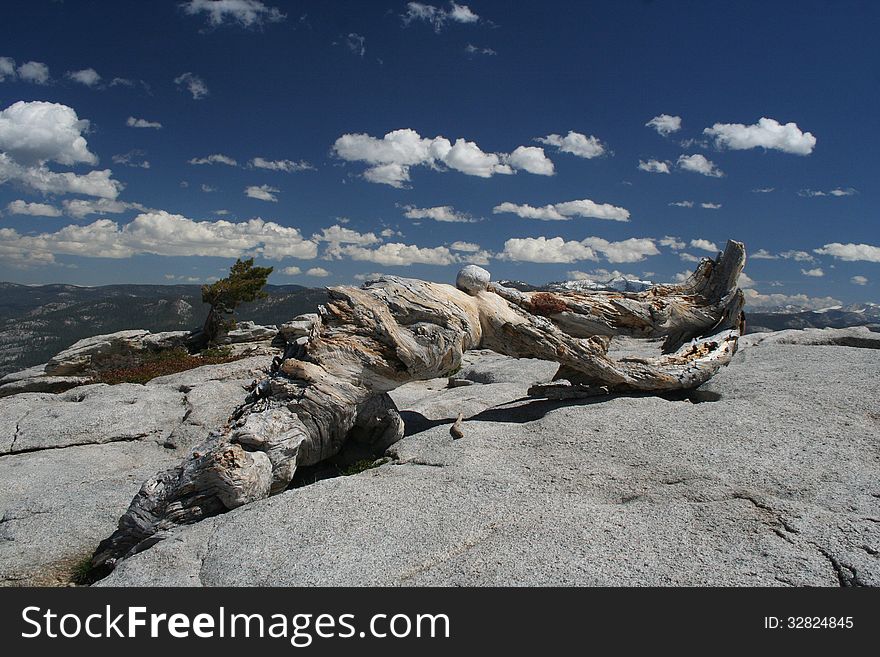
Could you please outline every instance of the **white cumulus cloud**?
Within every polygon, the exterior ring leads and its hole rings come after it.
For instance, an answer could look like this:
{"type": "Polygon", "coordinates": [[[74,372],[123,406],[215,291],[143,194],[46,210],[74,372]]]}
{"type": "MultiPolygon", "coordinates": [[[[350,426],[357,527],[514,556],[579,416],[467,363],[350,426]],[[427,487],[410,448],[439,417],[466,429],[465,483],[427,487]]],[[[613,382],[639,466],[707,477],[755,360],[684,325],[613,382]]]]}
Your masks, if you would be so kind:
{"type": "Polygon", "coordinates": [[[671,173],[670,168],[670,163],[666,161],[662,161],[654,159],[650,159],[646,161],[640,160],[638,165],[638,169],[644,171],[652,173],[662,173],[667,174],[671,173]]]}
{"type": "Polygon", "coordinates": [[[648,238],[631,238],[616,242],[612,242],[596,237],[589,237],[581,242],[592,248],[604,256],[610,263],[629,263],[642,261],[646,257],[661,254],[653,240],[648,238]]]}
{"type": "Polygon", "coordinates": [[[790,122],[783,125],[774,119],[763,117],[754,125],[716,123],[702,132],[708,136],[714,139],[715,146],[720,149],[743,150],[758,148],[772,149],[799,155],[808,155],[813,151],[817,140],[810,132],[802,132],[794,122],[790,122]]]}
{"type": "Polygon", "coordinates": [[[453,1],[449,3],[448,9],[420,2],[407,2],[407,12],[401,16],[404,25],[407,26],[414,22],[424,22],[430,24],[438,34],[450,21],[464,24],[475,23],[479,21],[479,16],[466,5],[460,5],[453,1]]]}
{"type": "Polygon", "coordinates": [[[812,277],[822,277],[825,275],[823,269],[819,267],[806,270],[808,269],[801,269],[801,273],[805,276],[812,277]]]}
{"type": "Polygon", "coordinates": [[[686,248],[687,244],[683,241],[676,237],[670,236],[665,236],[658,241],[661,246],[665,246],[670,248],[674,250],[680,250],[686,248]]]}
{"type": "Polygon", "coordinates": [[[450,19],[456,22],[463,23],[474,23],[479,20],[479,16],[466,5],[460,5],[454,2],[450,2],[450,8],[447,13],[450,19]]]}
{"type": "Polygon", "coordinates": [[[116,198],[124,186],[120,182],[112,179],[112,171],[108,169],[91,171],[87,174],[81,175],[70,172],[55,172],[42,165],[26,167],[16,162],[5,153],[0,153],[0,185],[13,180],[32,190],[46,194],[79,194],[107,198],[116,198]]]}
{"type": "Polygon", "coordinates": [[[100,83],[101,77],[94,68],[87,68],[75,71],[69,71],[66,73],[66,77],[71,80],[89,87],[95,87],[100,83]]]}
{"type": "Polygon", "coordinates": [[[677,163],[678,167],[684,170],[693,172],[712,177],[721,177],[725,175],[716,165],[701,154],[694,154],[690,155],[682,155],[678,158],[677,163]]]}
{"type": "Polygon", "coordinates": [[[851,187],[843,188],[838,187],[826,192],[821,190],[803,189],[797,192],[799,196],[806,197],[828,197],[826,196],[841,197],[851,196],[859,193],[856,189],[851,187]]]}
{"type": "Polygon", "coordinates": [[[867,277],[860,275],[856,275],[850,278],[851,283],[857,285],[862,286],[866,285],[869,281],[867,277]]]}
{"type": "Polygon", "coordinates": [[[96,164],[99,158],[88,150],[87,142],[83,134],[89,127],[89,121],[79,119],[74,109],[61,104],[39,101],[18,101],[0,112],[0,149],[24,165],[41,164],[51,161],[64,165],[74,165],[79,163],[96,164]]]}
{"type": "Polygon", "coordinates": [[[47,165],[52,162],[68,166],[79,164],[97,164],[98,157],[90,152],[83,133],[88,130],[89,121],[80,119],[72,108],[65,105],[40,101],[18,101],[0,112],[0,183],[17,182],[26,187],[45,194],[63,194],[70,193],[115,198],[122,189],[122,184],[112,179],[110,169],[82,174],[51,171],[47,165]]]}
{"type": "Polygon", "coordinates": [[[398,188],[403,188],[410,181],[409,170],[409,166],[393,163],[376,165],[365,170],[363,175],[366,180],[373,183],[382,184],[386,184],[398,188]]]}
{"type": "Polygon", "coordinates": [[[310,170],[314,170],[313,166],[307,162],[302,160],[297,162],[287,159],[275,160],[271,160],[260,157],[256,157],[250,160],[248,166],[252,168],[259,168],[263,169],[287,172],[296,172],[310,170]]]}
{"type": "Polygon", "coordinates": [[[690,242],[690,247],[706,251],[713,253],[717,253],[719,250],[718,246],[713,242],[703,239],[692,239],[690,242]]]}
{"type": "Polygon", "coordinates": [[[507,162],[515,169],[522,170],[537,175],[541,175],[550,176],[554,174],[554,165],[552,161],[547,158],[542,148],[534,147],[519,146],[508,157],[507,162]]]}
{"type": "Polygon", "coordinates": [[[357,245],[337,246],[330,246],[325,253],[325,257],[331,258],[340,258],[346,256],[354,260],[370,262],[387,266],[406,266],[414,264],[448,265],[460,262],[460,258],[454,254],[446,246],[434,247],[422,247],[400,243],[387,243],[375,248],[369,248],[357,245]]]}
{"type": "Polygon", "coordinates": [[[0,82],[4,82],[7,77],[14,79],[16,75],[15,66],[15,61],[8,57],[0,57],[0,82]]]}
{"type": "Polygon", "coordinates": [[[451,168],[469,175],[487,178],[497,174],[503,174],[508,175],[513,173],[513,168],[504,162],[506,158],[495,153],[486,153],[474,142],[459,138],[452,144],[451,148],[447,148],[448,143],[437,142],[438,151],[442,153],[442,161],[451,168]]]}
{"type": "Polygon", "coordinates": [[[338,244],[354,244],[367,245],[377,243],[381,241],[373,232],[365,233],[361,233],[337,224],[335,225],[322,229],[320,233],[316,233],[311,237],[315,241],[326,242],[338,244]]]}
{"type": "Polygon", "coordinates": [[[267,23],[275,23],[285,20],[286,16],[277,8],[268,6],[258,0],[189,0],[181,5],[183,9],[189,15],[205,14],[210,25],[214,27],[227,23],[238,24],[245,27],[254,27],[261,26],[267,23]]]}
{"type": "Polygon", "coordinates": [[[807,252],[798,250],[788,250],[779,254],[783,259],[792,260],[799,262],[812,262],[816,259],[807,252]]]}
{"type": "Polygon", "coordinates": [[[557,134],[551,134],[544,137],[535,138],[535,141],[556,147],[559,151],[572,154],[582,158],[589,159],[599,157],[606,153],[606,147],[599,139],[594,136],[589,136],[579,133],[570,130],[565,137],[557,134]]]}
{"type": "Polygon", "coordinates": [[[516,261],[539,263],[570,263],[586,260],[598,261],[600,253],[611,263],[636,262],[643,260],[647,256],[660,254],[653,240],[646,238],[632,238],[618,242],[610,242],[601,238],[589,237],[581,241],[567,241],[560,237],[548,238],[541,236],[536,238],[510,238],[505,243],[501,258],[516,261]]]}
{"type": "Polygon", "coordinates": [[[18,77],[24,81],[42,85],[48,84],[50,77],[48,66],[43,63],[34,61],[30,61],[20,65],[17,69],[18,77]]]}
{"type": "Polygon", "coordinates": [[[149,121],[145,119],[129,116],[126,121],[126,125],[129,127],[139,128],[160,129],[164,126],[159,122],[149,121]]]}
{"type": "Polygon", "coordinates": [[[875,246],[862,243],[858,244],[852,243],[829,243],[820,248],[814,250],[815,253],[822,255],[829,255],[845,261],[857,261],[880,262],[880,247],[875,246]]]}
{"type": "Polygon", "coordinates": [[[420,208],[408,205],[401,208],[405,210],[404,216],[410,219],[429,219],[440,222],[463,223],[474,223],[476,220],[468,214],[456,211],[452,206],[438,206],[427,208],[420,208]]]}
{"type": "Polygon", "coordinates": [[[254,185],[246,187],[244,192],[247,197],[270,202],[277,202],[278,198],[274,194],[280,193],[279,189],[264,184],[259,186],[254,185]]]}
{"type": "Polygon", "coordinates": [[[288,257],[313,260],[317,254],[317,243],[304,239],[298,229],[283,226],[257,218],[236,224],[225,220],[197,222],[183,216],[160,211],[141,213],[131,222],[121,226],[110,219],[100,219],[86,226],[69,225],[53,233],[25,235],[11,229],[0,229],[0,254],[7,253],[37,257],[43,262],[54,262],[54,255],[63,254],[102,258],[126,258],[139,254],[153,254],[165,256],[208,256],[232,258],[243,256],[255,256],[276,259],[288,257]]]}
{"type": "Polygon", "coordinates": [[[540,175],[553,175],[553,165],[540,148],[519,146],[512,154],[485,152],[474,142],[459,138],[454,143],[444,137],[423,138],[413,129],[400,129],[388,133],[381,139],[365,134],[345,134],[337,139],[333,147],[334,154],[345,161],[363,162],[369,165],[363,175],[370,182],[386,184],[400,188],[410,181],[410,169],[414,166],[424,166],[437,170],[448,168],[470,175],[487,178],[499,174],[510,175],[519,169],[540,175]]]}
{"type": "Polygon", "coordinates": [[[752,287],[755,285],[755,281],[743,271],[739,275],[737,281],[738,287],[743,288],[752,287]]]}
{"type": "Polygon", "coordinates": [[[184,72],[174,79],[175,84],[179,87],[188,91],[194,100],[200,100],[209,94],[208,88],[203,79],[191,72],[184,72]]]}
{"type": "Polygon", "coordinates": [[[501,203],[493,208],[493,214],[512,213],[522,218],[535,219],[547,221],[556,220],[568,220],[576,216],[625,222],[629,221],[630,213],[624,208],[605,203],[599,204],[589,199],[583,199],[535,207],[525,204],[520,205],[509,202],[501,203]]]}
{"type": "Polygon", "coordinates": [[[672,133],[681,130],[682,117],[665,114],[661,114],[656,116],[645,124],[646,127],[651,127],[657,131],[661,136],[667,136],[672,133]]]}
{"type": "Polygon", "coordinates": [[[535,238],[512,238],[505,241],[503,251],[500,257],[507,260],[538,263],[570,263],[587,260],[599,261],[598,255],[593,249],[577,241],[566,241],[561,237],[548,238],[542,236],[535,238]]]}
{"type": "Polygon", "coordinates": [[[35,216],[56,217],[61,216],[62,213],[60,209],[51,205],[42,203],[26,202],[22,200],[16,200],[11,202],[7,206],[7,210],[10,214],[35,216]]]}
{"type": "Polygon", "coordinates": [[[126,153],[113,155],[111,159],[116,164],[132,167],[148,169],[150,168],[150,163],[143,157],[145,154],[143,150],[135,149],[126,153]]]}
{"type": "Polygon", "coordinates": [[[465,48],[465,52],[472,55],[480,55],[493,56],[498,54],[494,49],[487,47],[479,47],[472,44],[468,43],[465,48]]]}
{"type": "Polygon", "coordinates": [[[327,277],[331,275],[331,272],[321,267],[314,267],[309,269],[304,273],[308,276],[317,277],[327,277]]]}
{"type": "Polygon", "coordinates": [[[187,162],[192,165],[221,164],[234,167],[238,164],[235,159],[223,154],[211,154],[206,157],[200,158],[192,158],[187,162]]]}
{"type": "Polygon", "coordinates": [[[97,199],[81,199],[67,200],[63,201],[63,205],[65,214],[78,219],[86,217],[93,214],[119,214],[130,210],[147,211],[147,208],[138,203],[132,203],[106,198],[101,198],[97,199]]]}

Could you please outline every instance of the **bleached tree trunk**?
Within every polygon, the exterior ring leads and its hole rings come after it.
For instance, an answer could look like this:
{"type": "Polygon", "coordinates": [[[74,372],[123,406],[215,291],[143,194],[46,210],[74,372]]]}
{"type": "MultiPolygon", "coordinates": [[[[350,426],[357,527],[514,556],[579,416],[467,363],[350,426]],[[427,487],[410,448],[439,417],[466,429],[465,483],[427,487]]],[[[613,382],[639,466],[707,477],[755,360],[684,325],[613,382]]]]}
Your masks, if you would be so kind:
{"type": "MultiPolygon", "coordinates": [[[[704,260],[690,279],[679,285],[661,285],[640,293],[596,292],[524,293],[489,283],[488,272],[470,266],[460,273],[456,286],[388,276],[361,287],[331,287],[329,301],[293,344],[273,376],[259,385],[223,430],[213,433],[178,466],[146,481],[119,522],[119,529],[99,546],[92,563],[96,576],[112,568],[117,560],[153,545],[173,526],[191,523],[285,490],[299,465],[315,464],[338,453],[347,440],[359,441],[379,452],[403,437],[403,422],[387,392],[405,383],[450,375],[460,367],[464,351],[482,347],[515,357],[538,358],[560,362],[559,378],[569,379],[568,393],[587,394],[627,391],[660,391],[695,388],[707,380],[733,356],[742,326],[743,296],[735,284],[745,260],[743,245],[730,241],[718,260],[704,260]],[[613,360],[607,354],[610,336],[666,337],[665,354],[655,358],[613,360]]],[[[536,390],[536,394],[555,395],[553,386],[536,390]]]]}

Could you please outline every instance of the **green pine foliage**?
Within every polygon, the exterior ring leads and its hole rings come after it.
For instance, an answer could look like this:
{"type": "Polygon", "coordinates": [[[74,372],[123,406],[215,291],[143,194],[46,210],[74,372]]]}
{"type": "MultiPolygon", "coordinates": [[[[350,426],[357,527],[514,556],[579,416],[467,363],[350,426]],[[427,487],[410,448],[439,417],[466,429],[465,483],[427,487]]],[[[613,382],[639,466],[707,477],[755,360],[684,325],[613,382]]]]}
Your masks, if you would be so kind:
{"type": "Polygon", "coordinates": [[[234,317],[235,310],[240,304],[266,298],[267,294],[263,289],[267,282],[268,277],[273,271],[273,267],[254,267],[253,258],[243,260],[239,258],[231,267],[229,276],[202,287],[202,301],[210,305],[210,310],[204,326],[204,331],[209,345],[214,343],[221,334],[235,326],[234,317]]]}

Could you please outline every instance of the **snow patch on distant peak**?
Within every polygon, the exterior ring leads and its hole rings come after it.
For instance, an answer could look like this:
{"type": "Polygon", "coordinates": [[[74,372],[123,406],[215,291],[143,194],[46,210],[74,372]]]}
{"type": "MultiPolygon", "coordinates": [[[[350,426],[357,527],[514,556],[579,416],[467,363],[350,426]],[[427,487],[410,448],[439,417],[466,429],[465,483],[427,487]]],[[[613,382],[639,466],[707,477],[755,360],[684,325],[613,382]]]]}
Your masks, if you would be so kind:
{"type": "Polygon", "coordinates": [[[653,282],[617,276],[603,282],[591,280],[575,280],[551,283],[547,286],[549,290],[564,291],[608,291],[631,292],[640,292],[648,289],[654,286],[653,282]]]}

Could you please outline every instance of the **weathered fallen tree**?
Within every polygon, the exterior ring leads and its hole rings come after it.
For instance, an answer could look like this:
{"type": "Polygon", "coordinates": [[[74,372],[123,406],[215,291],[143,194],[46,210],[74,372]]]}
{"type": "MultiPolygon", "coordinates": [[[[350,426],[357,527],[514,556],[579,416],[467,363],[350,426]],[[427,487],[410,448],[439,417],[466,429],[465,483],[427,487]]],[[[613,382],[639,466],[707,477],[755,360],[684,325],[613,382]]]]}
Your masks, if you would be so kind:
{"type": "Polygon", "coordinates": [[[604,292],[524,293],[491,283],[487,271],[469,265],[460,272],[455,286],[387,276],[360,287],[330,288],[330,301],[307,320],[300,320],[283,358],[275,359],[272,375],[258,385],[222,430],[213,433],[178,466],[146,481],[119,522],[118,530],[100,545],[93,558],[93,575],[102,576],[119,560],[153,545],[171,528],[221,513],[287,489],[298,466],[315,464],[338,453],[347,441],[357,441],[380,453],[403,436],[403,422],[387,392],[408,382],[447,376],[460,367],[463,352],[480,347],[515,357],[539,358],[561,363],[557,378],[570,382],[560,394],[554,385],[535,388],[535,395],[566,396],[632,391],[655,392],[696,388],[717,372],[732,356],[743,327],[743,296],[735,284],[746,260],[743,245],[732,240],[716,261],[705,259],[689,279],[680,285],[661,285],[639,293],[604,292]],[[609,339],[616,335],[665,339],[664,354],[654,358],[608,358],[609,339]]]}

